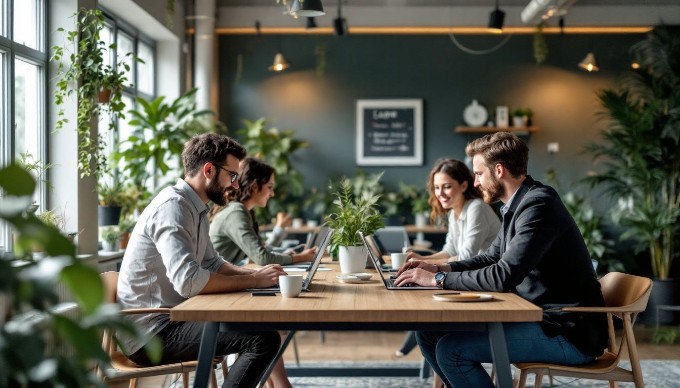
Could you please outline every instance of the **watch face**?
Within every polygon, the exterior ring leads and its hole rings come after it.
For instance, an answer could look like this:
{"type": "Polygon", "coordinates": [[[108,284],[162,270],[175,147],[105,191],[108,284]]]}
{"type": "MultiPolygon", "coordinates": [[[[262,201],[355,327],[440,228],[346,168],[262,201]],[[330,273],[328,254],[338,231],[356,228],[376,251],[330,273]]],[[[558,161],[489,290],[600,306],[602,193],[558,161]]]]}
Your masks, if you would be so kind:
{"type": "Polygon", "coordinates": [[[435,281],[437,285],[441,285],[443,282],[446,276],[446,273],[444,272],[439,272],[435,274],[435,281]]]}

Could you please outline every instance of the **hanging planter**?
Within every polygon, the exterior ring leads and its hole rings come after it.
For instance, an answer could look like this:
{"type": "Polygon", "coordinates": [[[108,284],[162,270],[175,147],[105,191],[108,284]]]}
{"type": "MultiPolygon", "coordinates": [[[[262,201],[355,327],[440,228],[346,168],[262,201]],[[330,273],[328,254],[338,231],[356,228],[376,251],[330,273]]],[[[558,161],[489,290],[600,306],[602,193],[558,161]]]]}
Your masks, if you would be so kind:
{"type": "Polygon", "coordinates": [[[110,102],[111,98],[112,90],[107,88],[101,88],[97,96],[98,102],[101,104],[107,104],[110,102]]]}

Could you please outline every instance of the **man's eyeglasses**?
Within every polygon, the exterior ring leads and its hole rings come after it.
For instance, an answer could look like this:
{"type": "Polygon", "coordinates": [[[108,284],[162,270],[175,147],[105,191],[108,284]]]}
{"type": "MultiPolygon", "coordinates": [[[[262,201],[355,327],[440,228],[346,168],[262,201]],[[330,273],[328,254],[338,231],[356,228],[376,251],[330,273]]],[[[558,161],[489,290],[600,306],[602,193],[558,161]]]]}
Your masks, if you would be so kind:
{"type": "Polygon", "coordinates": [[[230,174],[230,179],[231,183],[233,183],[238,179],[239,175],[238,173],[232,171],[227,169],[224,167],[217,164],[212,164],[215,166],[225,171],[230,174]]]}

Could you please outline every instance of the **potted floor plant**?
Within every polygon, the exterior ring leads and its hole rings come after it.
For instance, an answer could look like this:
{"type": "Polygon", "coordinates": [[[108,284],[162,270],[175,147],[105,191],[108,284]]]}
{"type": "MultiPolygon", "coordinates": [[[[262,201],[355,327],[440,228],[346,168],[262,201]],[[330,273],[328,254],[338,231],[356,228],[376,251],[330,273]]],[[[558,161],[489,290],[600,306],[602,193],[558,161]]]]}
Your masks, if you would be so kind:
{"type": "Polygon", "coordinates": [[[361,231],[368,236],[384,226],[384,220],[377,208],[377,203],[381,195],[355,197],[352,192],[352,182],[346,178],[341,181],[340,187],[336,193],[330,215],[326,216],[324,225],[335,229],[330,245],[331,253],[337,253],[340,262],[341,272],[346,273],[363,272],[366,264],[367,252],[363,249],[361,239],[357,232],[361,231]]]}
{"type": "MultiPolygon", "coordinates": [[[[649,255],[651,272],[655,280],[646,315],[648,321],[655,320],[656,307],[660,304],[679,304],[677,281],[671,278],[672,264],[678,253],[675,245],[679,238],[680,208],[680,113],[680,31],[677,27],[659,26],[648,34],[648,38],[632,47],[634,58],[641,67],[628,73],[621,81],[619,90],[604,90],[598,96],[604,109],[602,113],[609,125],[601,133],[602,142],[589,144],[586,149],[597,160],[604,159],[600,172],[585,179],[593,186],[597,186],[616,201],[612,214],[614,220],[625,229],[621,237],[632,240],[640,251],[646,250],[649,255]]],[[[666,323],[673,318],[670,313],[661,317],[662,323],[666,323]]]]}

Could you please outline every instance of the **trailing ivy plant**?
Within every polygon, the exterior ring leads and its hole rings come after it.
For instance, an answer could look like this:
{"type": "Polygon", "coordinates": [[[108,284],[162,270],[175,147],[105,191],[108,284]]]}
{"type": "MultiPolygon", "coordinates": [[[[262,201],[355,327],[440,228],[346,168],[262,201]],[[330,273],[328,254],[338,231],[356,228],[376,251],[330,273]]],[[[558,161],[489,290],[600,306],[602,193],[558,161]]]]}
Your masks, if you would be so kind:
{"type": "Polygon", "coordinates": [[[101,10],[82,8],[73,15],[75,29],[67,30],[62,27],[56,30],[65,34],[65,41],[63,45],[52,46],[52,56],[50,60],[57,63],[55,91],[55,103],[58,108],[57,131],[70,124],[65,115],[64,104],[68,98],[75,98],[77,105],[76,129],[78,134],[78,168],[82,177],[92,175],[99,177],[108,167],[105,152],[106,147],[105,138],[100,132],[96,137],[92,132],[92,123],[102,112],[109,115],[109,131],[116,128],[117,119],[124,119],[125,105],[122,101],[122,91],[128,81],[126,75],[130,68],[129,61],[121,58],[129,57],[138,60],[133,53],[118,56],[118,66],[108,65],[108,55],[117,48],[115,44],[108,44],[101,38],[101,32],[105,27],[105,19],[101,10]],[[110,101],[106,103],[99,103],[98,96],[102,90],[110,90],[110,101]]]}

